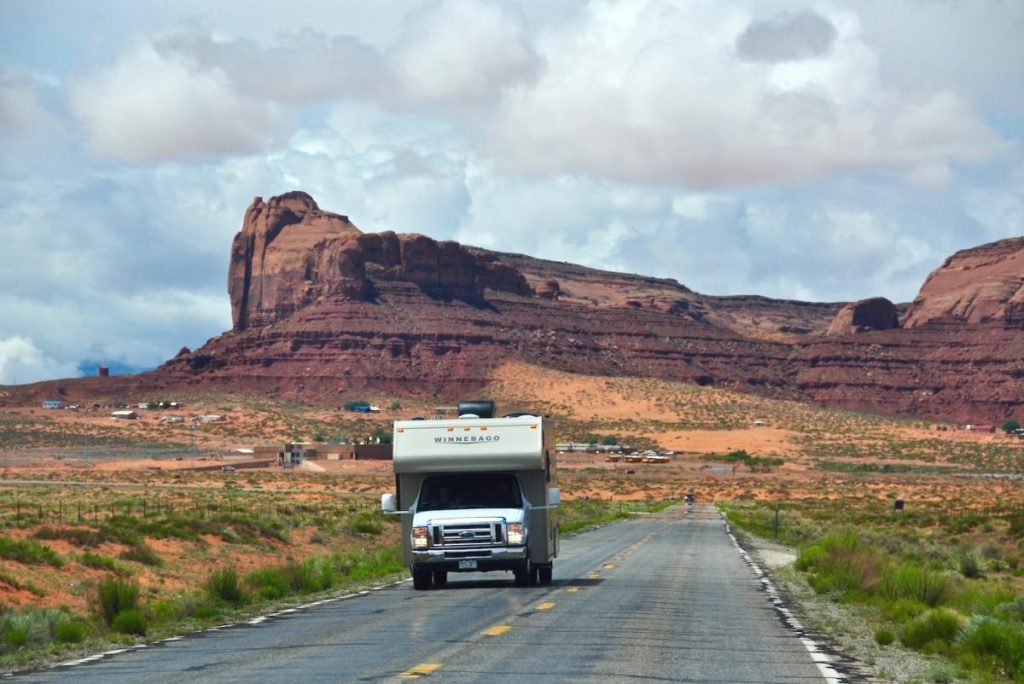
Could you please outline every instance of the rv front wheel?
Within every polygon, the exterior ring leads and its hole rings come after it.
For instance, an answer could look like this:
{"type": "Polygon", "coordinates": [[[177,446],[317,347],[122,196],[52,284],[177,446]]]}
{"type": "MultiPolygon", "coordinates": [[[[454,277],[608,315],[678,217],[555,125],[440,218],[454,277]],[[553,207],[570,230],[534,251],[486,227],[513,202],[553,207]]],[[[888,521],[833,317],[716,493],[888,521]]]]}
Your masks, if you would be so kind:
{"type": "Polygon", "coordinates": [[[550,584],[552,580],[553,568],[552,566],[544,566],[538,568],[539,576],[539,580],[540,584],[545,585],[550,584]]]}
{"type": "Polygon", "coordinates": [[[417,590],[425,590],[430,588],[432,576],[432,572],[428,570],[413,569],[412,573],[413,579],[413,587],[417,590]]]}
{"type": "Polygon", "coordinates": [[[530,562],[528,558],[520,568],[513,571],[515,579],[515,584],[518,586],[529,586],[534,583],[535,573],[535,569],[530,562]]]}

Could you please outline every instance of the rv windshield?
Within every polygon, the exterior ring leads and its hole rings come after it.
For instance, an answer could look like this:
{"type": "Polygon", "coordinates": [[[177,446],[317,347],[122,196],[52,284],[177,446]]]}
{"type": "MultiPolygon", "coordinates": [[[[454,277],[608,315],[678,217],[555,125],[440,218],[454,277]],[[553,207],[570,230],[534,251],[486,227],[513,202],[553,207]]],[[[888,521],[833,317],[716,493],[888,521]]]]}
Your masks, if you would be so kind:
{"type": "Polygon", "coordinates": [[[522,508],[522,498],[517,478],[512,474],[462,474],[431,476],[425,480],[422,486],[417,507],[418,511],[482,508],[522,508]]]}

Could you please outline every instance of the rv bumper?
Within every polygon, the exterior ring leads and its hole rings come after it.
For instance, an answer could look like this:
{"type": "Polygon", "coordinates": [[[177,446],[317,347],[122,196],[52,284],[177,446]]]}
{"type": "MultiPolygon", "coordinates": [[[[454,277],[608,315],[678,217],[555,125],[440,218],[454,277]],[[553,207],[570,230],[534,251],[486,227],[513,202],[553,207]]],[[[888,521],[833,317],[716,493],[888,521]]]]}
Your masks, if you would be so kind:
{"type": "Polygon", "coordinates": [[[493,548],[470,551],[466,550],[450,551],[435,549],[416,551],[412,552],[412,563],[414,568],[460,572],[482,572],[500,570],[519,570],[527,557],[527,546],[515,547],[493,548]]]}

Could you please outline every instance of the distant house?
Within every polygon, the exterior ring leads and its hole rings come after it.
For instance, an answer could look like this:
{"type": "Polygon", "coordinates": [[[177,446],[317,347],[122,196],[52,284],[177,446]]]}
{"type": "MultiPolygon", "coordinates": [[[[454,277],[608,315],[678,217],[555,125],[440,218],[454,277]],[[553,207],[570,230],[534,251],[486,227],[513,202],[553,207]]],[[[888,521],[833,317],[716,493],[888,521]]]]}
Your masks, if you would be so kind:
{"type": "Polygon", "coordinates": [[[184,422],[184,417],[175,415],[168,415],[160,417],[159,422],[166,424],[178,424],[184,422]]]}
{"type": "Polygon", "coordinates": [[[218,414],[206,414],[195,417],[195,421],[201,423],[205,423],[222,422],[226,420],[225,416],[218,414]]]}
{"type": "Polygon", "coordinates": [[[979,432],[994,433],[996,428],[995,424],[969,424],[965,426],[966,430],[974,432],[979,432]]]}
{"type": "Polygon", "coordinates": [[[111,413],[112,418],[119,420],[133,420],[139,418],[138,414],[134,411],[125,409],[126,410],[116,410],[111,413]]]}
{"type": "Polygon", "coordinates": [[[42,408],[47,409],[62,409],[66,407],[66,403],[61,400],[46,400],[42,402],[42,408]]]}
{"type": "Polygon", "coordinates": [[[766,421],[760,419],[756,419],[752,421],[751,425],[754,427],[764,427],[767,425],[766,421]]]}

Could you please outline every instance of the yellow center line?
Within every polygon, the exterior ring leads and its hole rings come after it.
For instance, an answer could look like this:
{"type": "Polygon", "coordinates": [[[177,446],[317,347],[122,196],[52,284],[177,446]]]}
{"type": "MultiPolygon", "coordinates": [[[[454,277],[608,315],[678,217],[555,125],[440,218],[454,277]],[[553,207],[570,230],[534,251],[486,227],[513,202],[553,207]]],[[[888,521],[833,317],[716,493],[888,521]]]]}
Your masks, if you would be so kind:
{"type": "Polygon", "coordinates": [[[604,569],[612,569],[616,566],[615,565],[610,563],[603,565],[604,569]]]}
{"type": "Polygon", "coordinates": [[[588,574],[588,579],[599,579],[600,577],[599,573],[594,572],[589,575],[588,574]]]}
{"type": "Polygon", "coordinates": [[[424,676],[428,676],[430,675],[443,666],[439,663],[422,663],[400,674],[398,678],[405,679],[415,679],[424,676]]]}
{"type": "Polygon", "coordinates": [[[567,588],[567,592],[571,593],[575,593],[579,591],[579,587],[575,586],[571,586],[567,588]]]}
{"type": "Polygon", "coordinates": [[[511,625],[497,625],[483,631],[482,634],[486,636],[498,636],[505,633],[511,629],[511,625]]]}
{"type": "Polygon", "coordinates": [[[544,602],[537,605],[535,609],[539,611],[544,610],[549,610],[555,606],[555,603],[551,602],[544,602]]]}

